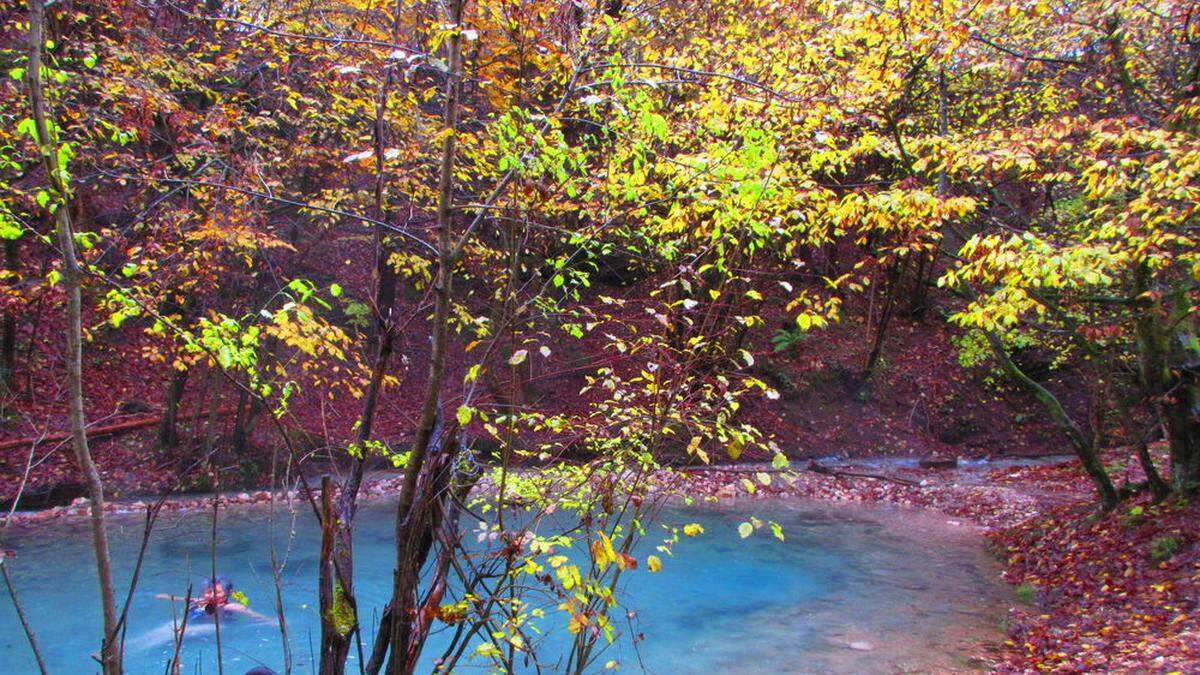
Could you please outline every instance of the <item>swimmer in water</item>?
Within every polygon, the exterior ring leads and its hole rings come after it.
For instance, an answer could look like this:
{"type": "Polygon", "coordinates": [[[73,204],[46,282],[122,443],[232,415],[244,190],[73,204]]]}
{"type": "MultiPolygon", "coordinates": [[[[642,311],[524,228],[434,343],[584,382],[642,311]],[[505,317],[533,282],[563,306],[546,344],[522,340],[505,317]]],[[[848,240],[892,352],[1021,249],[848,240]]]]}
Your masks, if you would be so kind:
{"type": "MultiPolygon", "coordinates": [[[[192,620],[201,619],[219,614],[223,617],[227,614],[234,613],[249,617],[257,620],[270,622],[272,619],[252,611],[244,602],[239,601],[245,597],[235,592],[232,582],[224,577],[217,577],[208,579],[199,597],[192,598],[188,609],[192,620]]],[[[160,598],[175,600],[181,599],[174,596],[164,595],[159,595],[160,598]]]]}
{"type": "MultiPolygon", "coordinates": [[[[228,619],[236,615],[241,615],[262,623],[275,623],[275,619],[252,611],[244,602],[245,596],[236,592],[231,582],[225,576],[207,580],[200,596],[188,599],[188,620],[187,631],[189,635],[213,632],[218,617],[223,626],[228,619]]],[[[128,647],[133,651],[139,651],[161,645],[173,640],[180,626],[175,622],[171,622],[134,640],[128,647]]],[[[157,598],[183,602],[185,598],[168,594],[157,594],[157,598]]]]}

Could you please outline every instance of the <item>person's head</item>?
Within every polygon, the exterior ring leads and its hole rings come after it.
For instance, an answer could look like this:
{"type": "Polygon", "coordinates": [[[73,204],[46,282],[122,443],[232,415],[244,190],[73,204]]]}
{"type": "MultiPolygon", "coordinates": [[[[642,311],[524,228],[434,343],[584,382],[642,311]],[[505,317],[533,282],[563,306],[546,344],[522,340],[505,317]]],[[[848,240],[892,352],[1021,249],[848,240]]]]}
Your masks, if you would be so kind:
{"type": "Polygon", "coordinates": [[[233,590],[232,583],[224,577],[217,577],[214,579],[210,578],[205,583],[198,602],[207,609],[211,609],[228,603],[233,590]]]}

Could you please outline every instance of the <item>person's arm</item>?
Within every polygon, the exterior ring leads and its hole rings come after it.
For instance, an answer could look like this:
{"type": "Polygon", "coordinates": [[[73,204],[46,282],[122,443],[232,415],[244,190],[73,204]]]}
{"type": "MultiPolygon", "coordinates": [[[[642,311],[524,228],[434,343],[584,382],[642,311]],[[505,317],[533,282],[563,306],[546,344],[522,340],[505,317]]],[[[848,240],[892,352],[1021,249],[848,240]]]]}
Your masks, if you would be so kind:
{"type": "Polygon", "coordinates": [[[245,605],[233,602],[229,602],[224,607],[225,611],[236,612],[258,621],[269,623],[276,623],[276,619],[255,612],[245,605]]]}

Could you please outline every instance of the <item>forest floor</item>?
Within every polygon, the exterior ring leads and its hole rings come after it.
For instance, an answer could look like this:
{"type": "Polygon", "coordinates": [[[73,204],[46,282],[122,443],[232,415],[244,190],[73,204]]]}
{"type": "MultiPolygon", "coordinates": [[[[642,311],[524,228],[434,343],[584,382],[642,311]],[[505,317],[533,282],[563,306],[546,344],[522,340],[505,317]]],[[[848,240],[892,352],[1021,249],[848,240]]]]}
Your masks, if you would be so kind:
{"type": "MultiPolygon", "coordinates": [[[[1061,452],[1065,444],[1029,398],[982,382],[978,372],[959,366],[953,331],[938,318],[897,319],[889,337],[887,354],[867,386],[857,379],[869,335],[861,319],[855,317],[785,351],[774,351],[763,332],[751,346],[757,364],[745,370],[779,390],[780,400],[748,399],[739,416],[768,434],[793,458],[923,457],[928,456],[972,458],[1040,456],[1061,452]]],[[[221,483],[231,488],[264,486],[273,453],[281,445],[266,415],[258,415],[245,452],[223,450],[236,419],[237,396],[210,373],[193,374],[182,400],[178,432],[181,442],[169,449],[158,448],[157,423],[161,419],[169,371],[147,365],[138,355],[150,347],[144,335],[133,332],[116,341],[97,338],[90,346],[85,393],[92,448],[108,491],[115,497],[206,488],[208,476],[194,467],[206,444],[216,449],[215,463],[222,467],[221,483]]],[[[66,504],[84,493],[67,437],[65,400],[57,343],[47,340],[34,344],[22,393],[0,396],[0,507],[6,510],[19,491],[25,509],[66,504]]],[[[361,404],[350,396],[324,397],[319,387],[309,387],[296,396],[283,423],[290,435],[316,456],[339,455],[351,437],[361,404]]],[[[588,405],[586,399],[561,393],[578,391],[585,383],[584,376],[604,349],[586,341],[555,345],[553,356],[538,364],[527,394],[539,405],[564,414],[578,413],[588,405]]],[[[423,368],[395,367],[398,386],[385,391],[376,416],[377,439],[394,446],[407,442],[405,433],[414,426],[425,377],[423,368]]],[[[423,363],[425,356],[417,328],[402,339],[407,363],[423,363]]],[[[460,379],[465,355],[452,353],[450,381],[460,379]]],[[[1074,404],[1070,387],[1056,382],[1068,373],[1059,373],[1046,381],[1074,404]]],[[[748,450],[746,459],[767,459],[748,450]]]]}

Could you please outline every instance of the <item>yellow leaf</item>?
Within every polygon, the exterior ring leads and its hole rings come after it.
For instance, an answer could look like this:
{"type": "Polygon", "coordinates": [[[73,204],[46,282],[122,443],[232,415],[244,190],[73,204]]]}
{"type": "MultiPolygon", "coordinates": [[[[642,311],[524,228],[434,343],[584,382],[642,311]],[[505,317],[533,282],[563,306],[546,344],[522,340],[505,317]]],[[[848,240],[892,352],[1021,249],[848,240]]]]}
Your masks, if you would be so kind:
{"type": "Polygon", "coordinates": [[[727,452],[730,458],[736,461],[741,455],[745,445],[744,439],[739,435],[735,435],[727,446],[727,452]]]}

